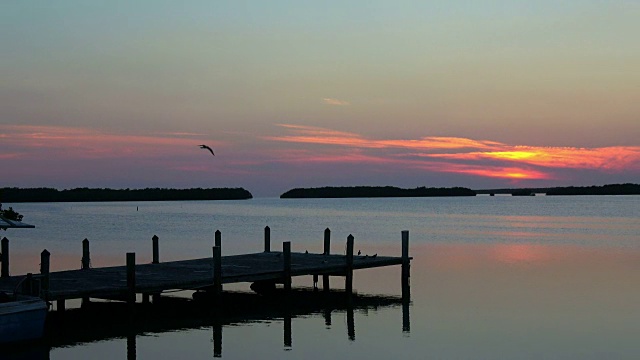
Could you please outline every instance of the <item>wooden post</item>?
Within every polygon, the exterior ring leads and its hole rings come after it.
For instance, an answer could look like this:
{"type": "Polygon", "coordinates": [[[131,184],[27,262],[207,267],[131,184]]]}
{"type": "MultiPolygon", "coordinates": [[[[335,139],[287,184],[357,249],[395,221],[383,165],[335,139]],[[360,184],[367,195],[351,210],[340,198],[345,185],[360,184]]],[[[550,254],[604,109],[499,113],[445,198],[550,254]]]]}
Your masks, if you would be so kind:
{"type": "Polygon", "coordinates": [[[127,284],[128,292],[127,301],[131,311],[135,303],[136,297],[136,283],[135,268],[136,262],[135,257],[135,253],[126,253],[126,266],[127,284]]]}
{"type": "Polygon", "coordinates": [[[403,332],[410,332],[410,281],[409,283],[410,274],[409,242],[409,231],[407,230],[402,231],[402,320],[403,318],[402,326],[403,332]]]}
{"type": "Polygon", "coordinates": [[[409,246],[409,231],[405,229],[402,233],[402,276],[403,282],[408,280],[410,276],[410,269],[409,246]]]}
{"type": "Polygon", "coordinates": [[[44,249],[41,254],[40,272],[42,275],[42,280],[41,284],[42,292],[42,296],[44,300],[48,300],[49,290],[49,284],[50,262],[50,252],[44,249]]]}
{"type": "Polygon", "coordinates": [[[81,269],[84,270],[89,270],[90,268],[90,246],[89,241],[86,237],[82,242],[82,252],[81,269]]]}
{"type": "Polygon", "coordinates": [[[264,252],[270,252],[270,230],[269,226],[266,226],[264,230],[264,252]]]}
{"type": "Polygon", "coordinates": [[[283,272],[283,276],[284,288],[286,292],[291,292],[291,282],[292,284],[291,275],[291,243],[292,242],[288,241],[283,243],[283,255],[284,261],[283,272]]]}
{"type": "Polygon", "coordinates": [[[154,235],[152,238],[152,264],[159,264],[159,240],[158,236],[154,235]]]}
{"type": "Polygon", "coordinates": [[[345,288],[346,294],[351,294],[353,289],[352,285],[353,281],[353,260],[354,238],[351,234],[347,238],[346,266],[345,288]]]}
{"type": "Polygon", "coordinates": [[[221,248],[215,245],[213,248],[214,275],[213,273],[214,287],[215,296],[219,296],[222,292],[222,277],[221,254],[221,248]]]}
{"type": "Polygon", "coordinates": [[[0,257],[1,267],[0,273],[0,277],[5,278],[10,276],[9,273],[9,241],[5,236],[1,241],[0,257]]]}
{"type": "MultiPolygon", "coordinates": [[[[331,232],[329,228],[326,228],[324,232],[323,254],[328,255],[330,254],[330,242],[331,232]]],[[[329,292],[330,290],[330,286],[329,275],[323,275],[323,291],[325,292],[329,292]]]]}
{"type": "Polygon", "coordinates": [[[221,250],[221,234],[220,230],[216,230],[214,238],[214,246],[219,247],[221,250]]]}
{"type": "MultiPolygon", "coordinates": [[[[81,269],[84,270],[89,270],[90,268],[90,245],[89,241],[86,237],[82,242],[82,250],[81,269]]],[[[81,302],[81,307],[87,306],[89,304],[90,298],[87,296],[83,296],[81,302]]],[[[60,304],[58,304],[58,308],[60,308],[60,304]]]]}
{"type": "MultiPolygon", "coordinates": [[[[159,264],[159,238],[156,234],[152,238],[152,264],[159,264]]],[[[149,304],[150,302],[150,294],[145,292],[142,296],[142,303],[145,304],[149,304]]],[[[156,294],[153,294],[155,301],[155,298],[156,294]]]]}
{"type": "Polygon", "coordinates": [[[39,294],[35,293],[33,281],[33,274],[31,273],[27,273],[26,277],[22,284],[22,293],[31,296],[39,296],[39,294]]]}
{"type": "MultiPolygon", "coordinates": [[[[160,264],[159,257],[159,237],[155,234],[152,238],[152,264],[160,264]]],[[[155,293],[151,294],[143,294],[142,302],[149,305],[149,299],[151,295],[151,297],[154,304],[158,303],[160,300],[160,293],[155,293]]]]}

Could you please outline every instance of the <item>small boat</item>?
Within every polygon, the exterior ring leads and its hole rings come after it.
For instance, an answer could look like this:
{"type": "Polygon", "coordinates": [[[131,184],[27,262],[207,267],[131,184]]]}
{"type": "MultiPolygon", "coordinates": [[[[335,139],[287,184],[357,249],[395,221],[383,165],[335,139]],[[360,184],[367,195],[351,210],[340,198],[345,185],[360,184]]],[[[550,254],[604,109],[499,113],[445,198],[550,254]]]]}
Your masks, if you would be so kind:
{"type": "Polygon", "coordinates": [[[48,309],[47,304],[45,301],[37,297],[22,295],[9,295],[4,293],[0,293],[0,344],[4,344],[34,340],[42,338],[44,331],[44,327],[48,309]]]}

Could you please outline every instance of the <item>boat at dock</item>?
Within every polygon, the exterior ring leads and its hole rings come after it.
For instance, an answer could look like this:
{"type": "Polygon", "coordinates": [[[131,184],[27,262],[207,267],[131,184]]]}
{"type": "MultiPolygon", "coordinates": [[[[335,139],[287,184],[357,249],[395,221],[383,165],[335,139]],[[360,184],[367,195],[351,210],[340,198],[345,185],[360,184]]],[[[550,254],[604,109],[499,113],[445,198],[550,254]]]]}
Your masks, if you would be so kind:
{"type": "Polygon", "coordinates": [[[4,344],[36,340],[42,338],[44,331],[45,322],[48,310],[47,303],[43,300],[37,297],[22,295],[9,295],[4,293],[0,293],[0,344],[4,344]]]}

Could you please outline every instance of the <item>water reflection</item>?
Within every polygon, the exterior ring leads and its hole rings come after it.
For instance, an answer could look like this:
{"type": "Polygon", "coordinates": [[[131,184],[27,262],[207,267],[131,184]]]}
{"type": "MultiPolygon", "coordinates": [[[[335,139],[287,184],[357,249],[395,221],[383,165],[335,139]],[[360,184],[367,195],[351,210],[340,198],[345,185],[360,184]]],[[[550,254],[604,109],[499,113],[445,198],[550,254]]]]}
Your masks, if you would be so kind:
{"type": "MultiPolygon", "coordinates": [[[[322,316],[327,327],[331,326],[331,314],[337,311],[346,313],[347,337],[351,342],[356,340],[354,315],[356,311],[366,312],[370,309],[389,308],[402,306],[403,331],[408,331],[410,299],[396,296],[384,296],[353,294],[349,295],[342,291],[314,291],[310,289],[294,289],[288,297],[283,295],[262,296],[246,292],[226,292],[217,300],[203,293],[195,293],[194,300],[176,297],[163,297],[155,304],[136,304],[135,315],[131,316],[125,303],[111,302],[91,302],[81,308],[50,312],[47,322],[46,336],[40,343],[28,346],[15,346],[3,350],[0,359],[49,359],[51,349],[68,347],[115,339],[126,339],[126,349],[127,359],[137,359],[137,337],[170,332],[212,327],[213,358],[223,358],[223,332],[224,326],[283,320],[283,345],[285,351],[292,350],[293,344],[292,319],[303,316],[322,316]]],[[[408,292],[403,292],[403,296],[408,296],[408,292]]]]}

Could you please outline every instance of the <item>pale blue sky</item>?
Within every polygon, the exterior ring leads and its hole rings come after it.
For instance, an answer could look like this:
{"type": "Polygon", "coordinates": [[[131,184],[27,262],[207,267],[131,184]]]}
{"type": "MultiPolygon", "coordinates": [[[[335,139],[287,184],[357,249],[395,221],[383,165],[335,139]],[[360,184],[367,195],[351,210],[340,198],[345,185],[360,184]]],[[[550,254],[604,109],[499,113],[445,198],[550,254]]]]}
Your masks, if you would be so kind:
{"type": "MultiPolygon", "coordinates": [[[[207,141],[252,159],[289,145],[291,153],[306,148],[305,144],[267,142],[261,137],[283,135],[281,124],[295,124],[348,132],[375,139],[412,139],[435,136],[489,140],[514,145],[589,148],[640,145],[640,41],[640,1],[319,1],[77,1],[3,1],[0,5],[0,74],[0,126],[29,125],[70,127],[133,136],[179,132],[203,135],[193,141],[207,141]]],[[[251,175],[252,170],[244,168],[233,171],[251,175]]],[[[408,183],[420,184],[419,177],[408,183]]]]}

